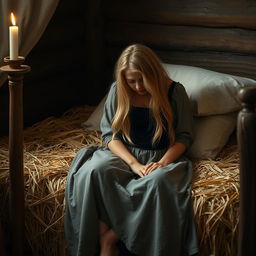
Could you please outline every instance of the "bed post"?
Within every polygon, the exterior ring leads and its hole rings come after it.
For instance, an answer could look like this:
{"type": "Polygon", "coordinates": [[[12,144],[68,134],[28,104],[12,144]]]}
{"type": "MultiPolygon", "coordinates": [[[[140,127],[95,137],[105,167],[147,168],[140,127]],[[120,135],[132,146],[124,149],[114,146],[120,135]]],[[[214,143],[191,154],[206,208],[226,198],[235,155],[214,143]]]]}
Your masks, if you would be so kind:
{"type": "Polygon", "coordinates": [[[249,88],[240,89],[239,95],[242,105],[242,109],[239,113],[238,117],[237,130],[238,148],[240,156],[240,207],[239,229],[238,250],[238,256],[245,256],[256,255],[256,87],[251,87],[249,88]]]}

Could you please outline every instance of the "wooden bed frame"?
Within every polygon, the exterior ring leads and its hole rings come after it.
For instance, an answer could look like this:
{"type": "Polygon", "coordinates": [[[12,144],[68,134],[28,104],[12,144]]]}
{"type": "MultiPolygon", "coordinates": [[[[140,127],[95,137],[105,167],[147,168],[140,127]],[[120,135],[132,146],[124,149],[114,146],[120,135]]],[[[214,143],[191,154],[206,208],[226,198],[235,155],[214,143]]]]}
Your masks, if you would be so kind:
{"type": "Polygon", "coordinates": [[[252,88],[248,89],[242,89],[239,94],[243,107],[238,116],[237,125],[237,134],[240,159],[240,207],[239,230],[239,237],[238,254],[239,256],[248,255],[255,255],[256,253],[256,179],[256,88],[252,88]]]}
{"type": "MultiPolygon", "coordinates": [[[[256,2],[239,0],[221,1],[214,0],[190,1],[180,0],[170,1],[166,0],[152,1],[143,0],[136,2],[129,0],[122,1],[108,0],[103,1],[98,0],[90,2],[90,11],[86,17],[87,27],[85,37],[87,62],[91,63],[85,70],[89,76],[89,83],[98,83],[97,88],[101,88],[103,96],[112,78],[113,68],[115,60],[124,46],[137,42],[146,44],[154,49],[165,62],[201,67],[212,70],[256,79],[256,2]],[[103,73],[104,82],[99,77],[99,73],[103,73]]],[[[240,210],[238,256],[256,255],[256,128],[256,88],[247,88],[240,91],[239,95],[242,106],[237,122],[237,137],[240,159],[240,210]]],[[[0,248],[4,248],[1,243],[3,238],[0,225],[0,248]]],[[[22,235],[23,231],[15,230],[22,235]]],[[[68,70],[62,70],[64,74],[68,70]]],[[[11,246],[16,247],[15,243],[11,246]]]]}

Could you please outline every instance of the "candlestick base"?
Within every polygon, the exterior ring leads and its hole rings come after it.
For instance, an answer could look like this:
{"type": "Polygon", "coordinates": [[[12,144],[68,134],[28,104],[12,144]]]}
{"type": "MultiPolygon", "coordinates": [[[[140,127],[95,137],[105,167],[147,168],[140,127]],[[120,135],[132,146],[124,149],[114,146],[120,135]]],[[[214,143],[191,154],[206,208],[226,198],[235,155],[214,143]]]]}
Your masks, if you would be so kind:
{"type": "Polygon", "coordinates": [[[26,65],[22,65],[22,64],[25,60],[25,58],[21,56],[18,57],[18,59],[12,60],[11,60],[9,56],[8,56],[4,58],[4,62],[6,65],[1,67],[1,70],[8,72],[17,72],[21,71],[25,69],[28,71],[30,70],[27,70],[28,66],[26,65]]]}

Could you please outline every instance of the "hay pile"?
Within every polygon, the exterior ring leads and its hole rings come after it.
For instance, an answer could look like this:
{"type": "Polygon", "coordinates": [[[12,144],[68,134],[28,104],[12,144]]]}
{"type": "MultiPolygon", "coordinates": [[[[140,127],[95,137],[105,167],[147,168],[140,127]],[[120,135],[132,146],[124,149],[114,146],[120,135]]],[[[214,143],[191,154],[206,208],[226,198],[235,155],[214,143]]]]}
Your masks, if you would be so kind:
{"type": "MultiPolygon", "coordinates": [[[[49,118],[29,128],[24,131],[24,167],[26,214],[26,236],[33,255],[66,255],[63,225],[64,203],[64,192],[67,173],[71,162],[77,151],[84,146],[94,144],[101,144],[99,132],[81,129],[81,123],[89,117],[94,107],[84,106],[72,109],[59,118],[49,118]]],[[[202,255],[236,255],[238,215],[238,196],[239,178],[237,149],[235,145],[228,145],[217,161],[210,160],[194,162],[193,190],[192,194],[196,223],[202,255]]],[[[0,138],[0,203],[5,206],[0,211],[0,218],[6,223],[6,211],[8,203],[8,138],[0,138]]]]}
{"type": "MultiPolygon", "coordinates": [[[[86,145],[95,144],[101,144],[97,131],[86,131],[81,128],[81,123],[89,117],[94,108],[86,106],[72,109],[60,118],[51,117],[29,128],[24,131],[24,174],[25,186],[26,218],[25,222],[26,228],[26,236],[33,255],[65,255],[65,246],[63,225],[64,193],[66,178],[70,163],[78,150],[86,145]]],[[[4,203],[7,207],[2,208],[8,209],[7,197],[8,179],[8,138],[2,138],[0,142],[0,191],[2,196],[0,204],[4,203]]],[[[1,219],[6,219],[6,212],[1,212],[1,219]]]]}
{"type": "Polygon", "coordinates": [[[201,255],[207,255],[224,256],[237,255],[238,222],[239,220],[239,183],[238,154],[237,145],[230,143],[224,149],[216,161],[210,160],[203,160],[195,162],[193,169],[194,171],[192,191],[192,196],[197,230],[200,241],[201,255]]]}

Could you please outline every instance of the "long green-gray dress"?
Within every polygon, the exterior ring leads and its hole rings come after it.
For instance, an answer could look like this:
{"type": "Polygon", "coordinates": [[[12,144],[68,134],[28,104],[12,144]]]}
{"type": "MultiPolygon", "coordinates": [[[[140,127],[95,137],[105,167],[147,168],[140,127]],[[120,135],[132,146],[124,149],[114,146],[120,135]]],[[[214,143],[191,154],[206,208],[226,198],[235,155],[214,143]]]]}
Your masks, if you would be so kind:
{"type": "MultiPolygon", "coordinates": [[[[99,252],[98,219],[103,221],[112,228],[129,251],[139,256],[175,256],[192,255],[197,252],[197,242],[190,197],[191,189],[191,179],[192,169],[191,162],[183,156],[175,162],[161,168],[142,178],[136,176],[125,162],[115,155],[108,149],[107,144],[112,138],[111,122],[116,109],[116,83],[111,86],[105,105],[101,124],[102,136],[105,146],[91,146],[81,149],[74,158],[68,175],[65,196],[66,203],[65,224],[65,232],[70,255],[96,256],[99,252]]],[[[153,161],[158,161],[166,151],[167,147],[165,133],[157,145],[150,147],[152,137],[149,136],[155,128],[153,119],[150,110],[146,108],[131,107],[132,137],[135,141],[133,145],[123,141],[132,154],[143,164],[153,161]]],[[[173,111],[176,141],[180,142],[188,147],[192,141],[192,113],[189,100],[185,90],[181,84],[174,82],[170,87],[169,97],[173,111]]],[[[121,135],[115,139],[123,140],[121,135]]]]}

